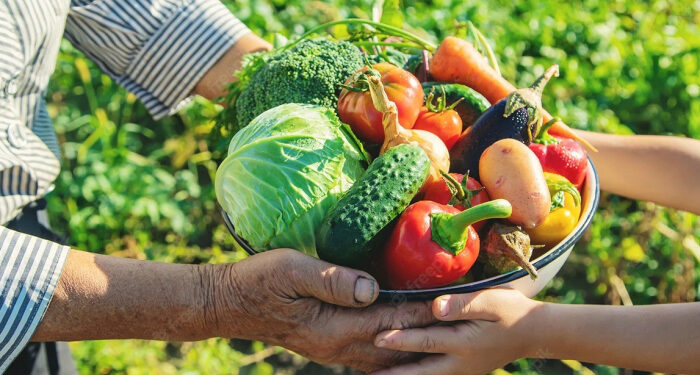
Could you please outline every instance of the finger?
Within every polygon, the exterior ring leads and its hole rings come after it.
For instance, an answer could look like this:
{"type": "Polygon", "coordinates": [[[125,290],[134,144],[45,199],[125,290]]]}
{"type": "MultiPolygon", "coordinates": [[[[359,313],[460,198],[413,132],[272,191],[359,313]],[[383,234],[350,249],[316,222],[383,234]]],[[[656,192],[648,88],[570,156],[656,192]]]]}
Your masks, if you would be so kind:
{"type": "Polygon", "coordinates": [[[446,353],[453,352],[465,344],[454,326],[434,326],[434,327],[399,330],[384,331],[377,335],[375,339],[375,347],[404,351],[414,352],[437,353],[446,353]]]}
{"type": "Polygon", "coordinates": [[[465,370],[458,368],[457,363],[453,358],[445,355],[438,355],[434,356],[430,356],[413,363],[397,366],[371,373],[370,375],[415,375],[454,374],[461,373],[465,370]]]}
{"type": "Polygon", "coordinates": [[[329,328],[337,335],[342,335],[357,340],[363,340],[369,343],[373,342],[376,335],[382,331],[396,329],[403,329],[428,326],[439,321],[432,314],[429,300],[425,302],[405,302],[398,305],[382,304],[377,304],[361,310],[353,309],[347,309],[339,310],[331,323],[329,328]]]}
{"type": "Polygon", "coordinates": [[[360,307],[369,305],[377,298],[379,290],[378,284],[374,278],[365,272],[348,268],[337,266],[297,252],[297,256],[289,263],[289,269],[292,274],[292,287],[299,296],[308,297],[313,297],[330,304],[349,307],[360,307]]]}
{"type": "Polygon", "coordinates": [[[512,291],[505,289],[490,289],[473,293],[452,295],[447,295],[436,298],[433,302],[432,309],[435,317],[443,321],[466,320],[480,320],[495,321],[499,320],[499,311],[500,299],[508,296],[512,291]]]}
{"type": "Polygon", "coordinates": [[[347,365],[356,369],[367,372],[373,371],[398,365],[417,361],[424,356],[423,354],[403,352],[388,349],[378,348],[369,342],[356,342],[349,345],[343,349],[341,354],[342,362],[347,365]]]}

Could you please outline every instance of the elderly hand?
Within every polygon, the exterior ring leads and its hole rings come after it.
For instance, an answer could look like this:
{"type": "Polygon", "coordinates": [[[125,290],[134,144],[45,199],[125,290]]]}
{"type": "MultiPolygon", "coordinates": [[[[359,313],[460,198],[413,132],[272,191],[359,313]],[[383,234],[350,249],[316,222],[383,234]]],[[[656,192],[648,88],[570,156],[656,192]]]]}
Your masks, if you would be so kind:
{"type": "Polygon", "coordinates": [[[432,311],[437,319],[455,324],[404,330],[392,330],[380,333],[375,339],[376,347],[411,352],[423,352],[436,354],[424,358],[417,362],[399,366],[377,372],[372,375],[398,375],[485,374],[510,362],[530,354],[528,336],[533,333],[528,328],[528,315],[540,307],[542,303],[529,299],[517,291],[508,289],[491,289],[469,294],[441,296],[433,301],[432,311]]]}
{"type": "Polygon", "coordinates": [[[436,321],[432,316],[429,302],[407,302],[396,305],[380,304],[366,307],[378,297],[378,284],[371,276],[364,272],[336,266],[292,250],[280,249],[261,253],[234,264],[211,267],[211,294],[204,323],[220,336],[247,338],[285,347],[319,363],[338,363],[367,371],[383,368],[409,360],[413,355],[386,349],[378,349],[371,344],[376,334],[383,330],[426,326],[436,321]]]}

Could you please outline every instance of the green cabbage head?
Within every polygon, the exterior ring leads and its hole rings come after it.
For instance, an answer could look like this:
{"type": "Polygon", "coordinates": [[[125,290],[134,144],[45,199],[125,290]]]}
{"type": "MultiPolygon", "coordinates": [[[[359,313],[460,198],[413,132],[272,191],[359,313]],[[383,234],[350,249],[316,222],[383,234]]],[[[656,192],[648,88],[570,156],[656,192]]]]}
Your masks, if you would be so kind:
{"type": "Polygon", "coordinates": [[[345,124],[341,123],[333,111],[319,106],[303,104],[284,104],[265,111],[234,136],[230,143],[227,156],[217,170],[215,185],[218,201],[229,216],[238,235],[247,240],[252,247],[259,251],[282,247],[290,247],[316,257],[315,242],[315,233],[326,213],[363,173],[369,160],[360,143],[345,124]]]}

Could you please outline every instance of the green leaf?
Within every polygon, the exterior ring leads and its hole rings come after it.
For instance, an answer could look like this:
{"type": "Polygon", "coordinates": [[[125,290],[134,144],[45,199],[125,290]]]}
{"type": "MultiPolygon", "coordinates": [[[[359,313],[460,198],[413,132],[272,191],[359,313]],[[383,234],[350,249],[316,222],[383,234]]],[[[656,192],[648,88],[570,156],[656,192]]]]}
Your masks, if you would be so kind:
{"type": "Polygon", "coordinates": [[[401,10],[401,0],[380,0],[375,3],[372,11],[373,15],[373,19],[375,22],[379,22],[399,28],[403,28],[403,14],[401,10]]]}
{"type": "Polygon", "coordinates": [[[363,172],[367,157],[358,141],[337,118],[332,110],[320,106],[296,104],[286,104],[268,110],[259,116],[232,138],[227,158],[221,163],[217,171],[215,182],[216,195],[222,207],[229,215],[238,233],[249,242],[252,247],[260,251],[276,247],[289,247],[315,256],[315,231],[328,210],[363,172]]]}

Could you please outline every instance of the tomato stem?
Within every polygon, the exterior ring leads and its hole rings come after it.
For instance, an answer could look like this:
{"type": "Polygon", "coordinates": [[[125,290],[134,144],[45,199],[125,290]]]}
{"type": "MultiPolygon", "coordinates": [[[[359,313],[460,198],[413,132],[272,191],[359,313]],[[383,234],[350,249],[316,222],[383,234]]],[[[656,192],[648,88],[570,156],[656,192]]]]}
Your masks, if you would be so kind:
{"type": "Polygon", "coordinates": [[[435,87],[432,88],[426,100],[426,107],[430,112],[437,113],[441,113],[453,109],[464,99],[463,96],[449,106],[446,104],[447,100],[446,93],[444,86],[440,86],[441,88],[441,96],[435,96],[435,87]],[[433,103],[435,100],[435,104],[433,103]]]}
{"type": "Polygon", "coordinates": [[[504,199],[496,199],[470,208],[458,214],[437,213],[431,214],[431,229],[432,239],[444,249],[457,256],[465,248],[468,232],[468,227],[474,223],[484,220],[495,218],[506,218],[510,216],[512,212],[512,207],[508,201],[504,199]]]}

